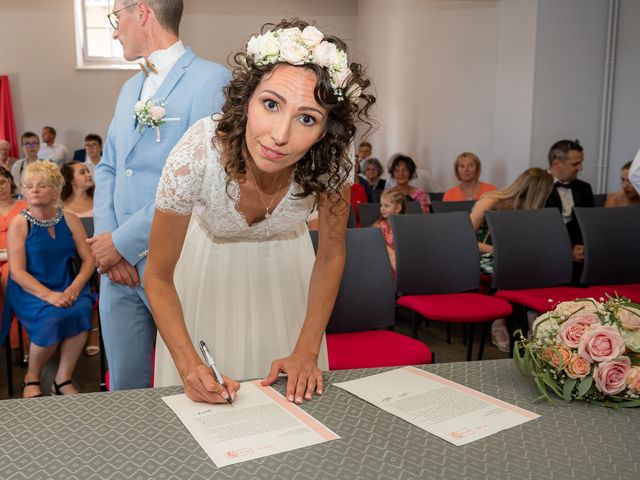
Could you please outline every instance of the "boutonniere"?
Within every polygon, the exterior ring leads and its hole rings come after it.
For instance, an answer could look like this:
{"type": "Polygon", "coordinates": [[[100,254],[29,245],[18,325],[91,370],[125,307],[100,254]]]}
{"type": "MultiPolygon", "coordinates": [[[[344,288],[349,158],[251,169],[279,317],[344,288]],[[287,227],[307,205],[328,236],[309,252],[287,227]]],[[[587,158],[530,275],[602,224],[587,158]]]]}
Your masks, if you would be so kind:
{"type": "Polygon", "coordinates": [[[160,143],[160,131],[159,127],[165,123],[164,118],[166,114],[166,102],[163,100],[155,100],[151,98],[145,101],[137,101],[134,107],[135,114],[141,134],[143,133],[146,127],[152,127],[156,129],[156,142],[160,143]]]}

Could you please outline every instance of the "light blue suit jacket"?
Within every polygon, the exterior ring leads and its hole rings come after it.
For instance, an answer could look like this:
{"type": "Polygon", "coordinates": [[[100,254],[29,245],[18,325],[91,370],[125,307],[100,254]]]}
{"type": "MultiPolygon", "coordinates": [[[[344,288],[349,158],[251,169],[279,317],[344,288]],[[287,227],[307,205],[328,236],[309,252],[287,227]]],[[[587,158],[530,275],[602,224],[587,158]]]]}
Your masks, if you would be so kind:
{"type": "Polygon", "coordinates": [[[139,98],[145,78],[142,71],[130,79],[122,86],[116,105],[115,113],[109,129],[102,159],[96,168],[95,175],[96,188],[94,198],[95,234],[111,232],[114,245],[122,256],[132,265],[136,266],[141,279],[146,261],[149,233],[155,207],[155,197],[158,181],[169,153],[188,128],[197,120],[220,111],[224,99],[223,88],[231,78],[230,73],[224,66],[198,58],[191,49],[187,49],[167,75],[153,99],[166,101],[166,119],[175,119],[160,126],[160,143],[156,141],[156,128],[147,128],[141,133],[135,122],[134,107],[139,98]]]}

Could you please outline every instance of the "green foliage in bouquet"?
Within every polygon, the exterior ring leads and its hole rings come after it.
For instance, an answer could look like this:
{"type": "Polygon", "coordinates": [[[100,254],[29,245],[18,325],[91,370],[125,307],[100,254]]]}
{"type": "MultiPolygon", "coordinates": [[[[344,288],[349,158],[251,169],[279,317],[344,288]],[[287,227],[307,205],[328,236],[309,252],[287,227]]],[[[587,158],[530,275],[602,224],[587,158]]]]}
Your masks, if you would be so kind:
{"type": "Polygon", "coordinates": [[[616,296],[598,300],[589,298],[559,303],[553,310],[538,317],[533,324],[529,339],[525,338],[520,330],[514,333],[519,337],[514,346],[514,361],[524,375],[532,376],[541,395],[536,401],[545,400],[553,404],[551,393],[566,401],[581,400],[609,407],[640,407],[640,306],[623,297],[616,296]]]}

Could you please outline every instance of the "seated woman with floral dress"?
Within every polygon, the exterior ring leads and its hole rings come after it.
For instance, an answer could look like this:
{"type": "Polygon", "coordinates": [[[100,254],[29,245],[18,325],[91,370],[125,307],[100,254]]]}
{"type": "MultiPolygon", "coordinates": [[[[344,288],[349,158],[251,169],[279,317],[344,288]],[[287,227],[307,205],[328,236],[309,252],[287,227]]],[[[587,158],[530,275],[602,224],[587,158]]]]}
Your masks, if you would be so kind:
{"type": "Polygon", "coordinates": [[[393,187],[406,195],[408,200],[419,202],[422,212],[428,215],[429,211],[430,201],[428,193],[422,189],[409,184],[410,180],[416,177],[416,172],[417,168],[415,162],[408,156],[400,154],[395,157],[389,169],[389,173],[395,181],[395,186],[393,187]]]}

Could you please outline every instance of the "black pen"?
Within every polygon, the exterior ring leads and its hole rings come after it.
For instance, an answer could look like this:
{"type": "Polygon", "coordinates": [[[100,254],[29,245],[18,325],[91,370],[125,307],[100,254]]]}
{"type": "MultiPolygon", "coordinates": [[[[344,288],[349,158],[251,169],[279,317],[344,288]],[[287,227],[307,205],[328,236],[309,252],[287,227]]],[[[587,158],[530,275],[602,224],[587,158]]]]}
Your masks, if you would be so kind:
{"type": "Polygon", "coordinates": [[[207,346],[205,342],[201,340],[199,344],[201,351],[206,363],[208,364],[217,383],[224,387],[227,392],[228,396],[226,400],[231,406],[232,402],[231,396],[228,391],[228,388],[216,366],[215,361],[207,346]]]}

